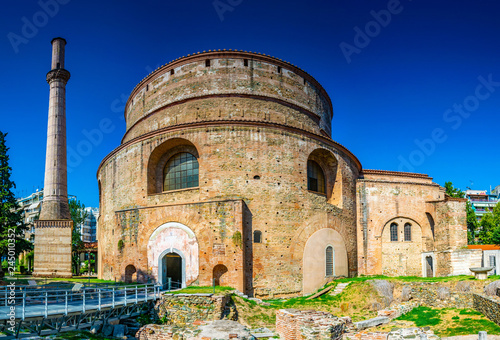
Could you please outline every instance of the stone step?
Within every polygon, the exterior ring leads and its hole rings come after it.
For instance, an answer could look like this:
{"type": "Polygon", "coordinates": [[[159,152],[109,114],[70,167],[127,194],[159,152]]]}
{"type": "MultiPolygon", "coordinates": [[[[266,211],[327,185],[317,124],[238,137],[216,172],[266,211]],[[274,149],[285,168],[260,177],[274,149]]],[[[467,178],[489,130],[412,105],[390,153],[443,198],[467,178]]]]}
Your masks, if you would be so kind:
{"type": "Polygon", "coordinates": [[[335,288],[332,293],[329,294],[332,296],[334,296],[339,294],[343,292],[343,291],[350,283],[351,282],[348,282],[344,283],[339,283],[335,288]]]}

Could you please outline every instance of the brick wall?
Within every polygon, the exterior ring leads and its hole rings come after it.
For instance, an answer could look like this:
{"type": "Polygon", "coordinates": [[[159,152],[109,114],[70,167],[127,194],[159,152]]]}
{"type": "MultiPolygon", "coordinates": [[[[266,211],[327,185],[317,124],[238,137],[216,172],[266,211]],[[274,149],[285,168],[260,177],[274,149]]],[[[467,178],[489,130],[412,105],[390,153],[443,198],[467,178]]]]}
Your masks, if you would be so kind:
{"type": "MultiPolygon", "coordinates": [[[[315,79],[297,67],[275,58],[254,53],[230,51],[215,51],[181,58],[156,70],[137,85],[127,102],[125,112],[127,128],[122,145],[104,159],[98,171],[98,178],[101,195],[99,230],[99,276],[106,279],[121,278],[127,265],[132,264],[147,277],[155,278],[155,263],[148,263],[148,239],[158,227],[170,222],[182,223],[194,233],[198,247],[198,277],[185,283],[211,284],[215,266],[223,265],[228,269],[224,283],[254,296],[288,296],[303,293],[304,248],[309,238],[320,229],[333,229],[340,236],[330,242],[343,242],[342,275],[357,275],[356,210],[355,183],[361,164],[347,149],[330,138],[332,111],[331,101],[327,93],[315,79]],[[181,151],[189,152],[197,158],[199,165],[199,188],[162,192],[163,167],[169,156],[181,151]],[[326,176],[326,195],[307,191],[307,159],[318,161],[326,176]],[[238,209],[219,207],[217,201],[233,202],[244,202],[238,209]],[[253,243],[254,231],[262,232],[262,243],[253,243]],[[121,238],[126,244],[121,251],[116,248],[121,238]],[[233,245],[239,231],[240,247],[233,245]]],[[[313,290],[324,284],[324,276],[312,281],[313,290]]]]}
{"type": "Polygon", "coordinates": [[[240,119],[278,123],[305,129],[319,134],[321,130],[330,136],[332,111],[330,99],[321,86],[311,76],[290,64],[286,65],[276,59],[272,59],[258,55],[227,51],[223,53],[187,58],[180,62],[167,65],[156,71],[141,82],[132,93],[126,107],[127,129],[126,141],[154,127],[156,129],[188,122],[216,119],[240,119]],[[214,105],[207,97],[222,94],[236,94],[239,98],[229,98],[219,101],[214,105]],[[288,109],[284,109],[277,101],[285,101],[290,104],[288,109]],[[207,59],[211,59],[209,68],[205,63],[207,59]],[[253,97],[249,101],[246,97],[253,97]]]}
{"type": "MultiPolygon", "coordinates": [[[[194,234],[198,248],[198,271],[192,269],[186,283],[211,284],[216,266],[226,266],[225,282],[241,291],[258,296],[288,296],[304,293],[305,244],[317,232],[327,228],[335,231],[329,243],[342,243],[342,275],[382,274],[382,231],[391,218],[404,217],[415,223],[415,240],[413,245],[388,245],[387,250],[400,246],[393,255],[399,258],[406,252],[433,251],[435,241],[427,213],[436,220],[436,230],[445,230],[440,244],[452,250],[459,246],[464,238],[460,201],[435,207],[445,199],[443,190],[426,175],[366,170],[358,181],[361,164],[350,151],[330,138],[332,111],[330,97],[316,80],[297,67],[272,57],[251,53],[231,51],[214,51],[181,58],[156,70],[137,85],[126,104],[127,131],[120,146],[103,160],[97,174],[100,191],[99,244],[99,276],[104,279],[123,278],[125,267],[132,264],[142,280],[159,278],[155,272],[156,260],[149,262],[148,241],[160,226],[173,222],[182,224],[194,234]],[[165,192],[162,186],[163,167],[169,156],[180,151],[191,152],[199,162],[199,187],[165,192]],[[318,162],[326,176],[326,194],[308,191],[307,164],[309,159],[318,162]],[[253,243],[254,231],[262,232],[262,243],[253,243]],[[125,245],[119,249],[118,242],[125,245]]],[[[307,286],[313,290],[323,286],[326,277],[319,275],[307,286]]],[[[416,268],[406,265],[406,273],[399,273],[399,269],[389,268],[387,273],[416,274],[416,268]]],[[[413,257],[405,263],[417,263],[413,257]]]]}
{"type": "Polygon", "coordinates": [[[364,171],[362,176],[357,182],[358,204],[357,208],[358,230],[358,266],[360,274],[375,275],[384,273],[384,262],[385,264],[385,273],[389,275],[421,275],[421,260],[415,258],[423,251],[433,251],[434,237],[427,214],[429,201],[444,200],[444,193],[440,192],[439,185],[432,182],[432,178],[425,175],[374,171],[364,171]],[[398,223],[398,242],[390,242],[390,225],[393,221],[398,223]],[[412,224],[412,242],[404,242],[404,225],[407,221],[412,224]],[[413,257],[409,259],[403,255],[409,250],[413,257]],[[387,260],[383,260],[383,253],[387,254],[387,260]]]}
{"type": "MultiPolygon", "coordinates": [[[[357,193],[358,197],[357,216],[358,264],[359,274],[372,275],[383,274],[392,276],[407,275],[421,276],[423,271],[422,265],[422,253],[435,253],[434,271],[436,276],[455,275],[464,271],[457,267],[457,261],[460,256],[454,252],[465,246],[467,241],[465,217],[465,200],[452,198],[445,196],[444,190],[427,175],[386,171],[364,170],[362,176],[357,182],[357,193]],[[398,241],[390,241],[390,226],[393,222],[398,224],[398,241]],[[404,240],[404,226],[410,222],[412,230],[411,243],[404,240]],[[455,260],[452,264],[452,253],[455,260]]],[[[470,259],[469,263],[475,262],[475,257],[470,259]]]]}
{"type": "Polygon", "coordinates": [[[276,330],[282,340],[319,340],[342,339],[342,335],[345,330],[345,322],[328,313],[311,310],[307,311],[302,311],[294,309],[282,309],[277,311],[276,326],[276,330]]]}
{"type": "Polygon", "coordinates": [[[393,219],[386,223],[382,233],[382,274],[389,276],[420,276],[422,271],[421,266],[421,255],[424,245],[424,240],[422,236],[422,228],[411,219],[398,217],[393,219]],[[394,222],[397,226],[397,241],[392,241],[390,227],[394,222]],[[405,240],[405,233],[404,229],[406,224],[410,224],[410,240],[405,240]]]}
{"type": "Polygon", "coordinates": [[[34,276],[72,277],[72,265],[71,261],[72,251],[71,246],[73,222],[70,220],[58,220],[54,221],[35,221],[36,235],[36,244],[34,260],[34,276]]]}
{"type": "MultiPolygon", "coordinates": [[[[189,227],[195,233],[199,246],[200,268],[197,284],[211,285],[213,267],[220,262],[228,268],[228,276],[243,276],[246,283],[244,288],[230,283],[235,288],[260,296],[301,294],[303,255],[306,242],[316,231],[326,228],[334,229],[341,235],[347,251],[348,276],[357,274],[356,250],[354,179],[358,170],[346,154],[325,143],[293,133],[267,128],[211,127],[168,132],[123,147],[104,162],[99,171],[98,177],[102,191],[99,236],[100,276],[107,279],[121,278],[127,264],[134,264],[137,269],[146,273],[152,268],[147,262],[147,242],[154,230],[163,224],[174,221],[189,227]],[[147,165],[153,151],[164,143],[180,139],[196,146],[200,167],[199,188],[151,194],[147,194],[148,170],[147,165]],[[338,160],[335,181],[331,180],[332,202],[328,197],[307,191],[307,160],[309,155],[319,148],[326,150],[338,160]],[[245,204],[236,210],[230,208],[227,213],[219,214],[216,201],[242,200],[245,204]],[[240,251],[233,245],[232,238],[241,220],[244,250],[240,251]],[[223,243],[226,250],[223,258],[213,252],[214,244],[223,243]],[[262,243],[252,243],[252,235],[255,230],[262,231],[262,243]],[[122,252],[118,251],[117,244],[122,237],[126,242],[122,252]]],[[[237,203],[223,203],[231,206],[237,203]]],[[[318,288],[324,283],[317,282],[318,288]]]]}

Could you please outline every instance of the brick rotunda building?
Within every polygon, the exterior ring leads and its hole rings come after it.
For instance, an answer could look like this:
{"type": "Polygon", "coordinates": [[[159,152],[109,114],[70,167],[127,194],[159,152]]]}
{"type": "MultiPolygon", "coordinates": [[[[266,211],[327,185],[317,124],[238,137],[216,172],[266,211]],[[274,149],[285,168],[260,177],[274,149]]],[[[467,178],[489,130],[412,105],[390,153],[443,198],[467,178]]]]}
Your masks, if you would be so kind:
{"type": "Polygon", "coordinates": [[[213,51],[180,58],[159,68],[142,80],[132,91],[125,108],[126,131],[121,144],[102,161],[97,174],[100,194],[99,241],[99,278],[142,282],[155,281],[165,285],[169,279],[182,285],[227,285],[256,296],[285,296],[310,293],[334,277],[362,274],[412,275],[447,275],[466,270],[459,266],[477,255],[472,251],[460,250],[466,245],[465,200],[447,198],[442,188],[425,175],[382,171],[363,171],[360,162],[349,150],[331,139],[332,104],[328,94],[314,78],[299,68],[279,59],[260,54],[240,51],[213,51]]]}

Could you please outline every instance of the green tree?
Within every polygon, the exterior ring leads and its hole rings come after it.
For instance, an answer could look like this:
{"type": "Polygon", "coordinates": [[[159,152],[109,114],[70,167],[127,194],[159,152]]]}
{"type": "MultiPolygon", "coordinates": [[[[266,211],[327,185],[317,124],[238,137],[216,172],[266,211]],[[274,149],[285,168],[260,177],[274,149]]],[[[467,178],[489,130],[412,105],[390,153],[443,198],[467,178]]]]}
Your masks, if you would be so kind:
{"type": "Polygon", "coordinates": [[[468,240],[468,244],[476,244],[477,242],[476,238],[479,227],[479,224],[477,220],[477,217],[470,201],[467,201],[466,204],[467,226],[468,240]]]}
{"type": "Polygon", "coordinates": [[[491,235],[490,240],[489,240],[491,244],[500,245],[500,204],[496,204],[491,213],[490,213],[483,215],[483,220],[487,215],[488,224],[490,231],[491,235]]]}
{"type": "MultiPolygon", "coordinates": [[[[13,169],[9,166],[9,157],[7,153],[9,149],[6,145],[5,137],[8,135],[0,131],[0,255],[2,258],[6,257],[10,260],[17,258],[18,254],[25,250],[30,250],[32,247],[30,242],[24,239],[24,234],[28,227],[24,222],[23,212],[19,206],[12,191],[15,187],[15,183],[10,178],[13,169]],[[9,241],[12,245],[12,239],[14,239],[14,256],[10,256],[9,241]]],[[[4,276],[3,268],[0,268],[0,277],[4,276]]]]}
{"type": "Polygon", "coordinates": [[[452,183],[453,182],[445,182],[445,184],[446,194],[450,196],[450,197],[463,198],[465,197],[465,193],[458,188],[455,188],[452,183]]]}
{"type": "Polygon", "coordinates": [[[484,244],[495,244],[500,245],[500,204],[497,204],[492,211],[487,213],[483,215],[480,222],[480,226],[479,237],[483,245],[484,244]]]}
{"type": "Polygon", "coordinates": [[[491,244],[492,240],[492,235],[495,228],[495,222],[494,224],[493,214],[489,213],[483,215],[479,224],[480,225],[480,229],[478,237],[481,244],[491,244]]]}
{"type": "Polygon", "coordinates": [[[83,248],[83,242],[81,239],[80,227],[83,223],[88,215],[85,209],[85,205],[76,199],[69,199],[69,207],[71,218],[73,221],[72,244],[72,268],[75,274],[78,275],[80,274],[80,267],[79,252],[77,252],[83,248]]]}
{"type": "Polygon", "coordinates": [[[491,243],[496,245],[500,245],[500,228],[498,225],[493,231],[491,237],[491,243]]]}

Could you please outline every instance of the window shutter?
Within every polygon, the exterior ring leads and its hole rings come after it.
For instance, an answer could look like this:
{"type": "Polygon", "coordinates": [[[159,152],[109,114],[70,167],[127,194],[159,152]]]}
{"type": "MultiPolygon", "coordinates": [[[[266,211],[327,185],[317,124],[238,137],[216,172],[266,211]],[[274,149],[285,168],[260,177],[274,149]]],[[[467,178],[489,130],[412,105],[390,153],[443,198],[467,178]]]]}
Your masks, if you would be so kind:
{"type": "Polygon", "coordinates": [[[333,248],[332,246],[328,246],[326,249],[326,276],[329,277],[333,276],[334,275],[334,271],[333,254],[333,248]]]}

